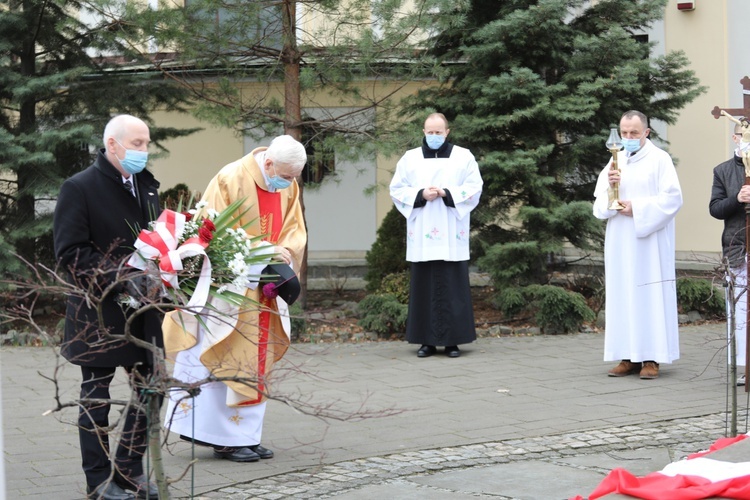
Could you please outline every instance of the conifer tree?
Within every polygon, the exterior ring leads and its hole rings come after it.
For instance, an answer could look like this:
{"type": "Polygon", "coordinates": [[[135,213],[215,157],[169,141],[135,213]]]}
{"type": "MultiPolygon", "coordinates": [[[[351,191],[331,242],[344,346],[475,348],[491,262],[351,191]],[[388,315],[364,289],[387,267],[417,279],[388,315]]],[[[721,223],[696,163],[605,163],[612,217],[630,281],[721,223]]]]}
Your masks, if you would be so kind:
{"type": "MultiPolygon", "coordinates": [[[[158,107],[164,109],[179,109],[185,97],[185,91],[160,78],[142,76],[131,68],[146,61],[127,47],[117,35],[118,26],[108,19],[97,17],[80,2],[68,0],[13,0],[3,2],[0,8],[0,157],[0,273],[15,273],[25,268],[13,254],[17,253],[31,263],[41,260],[49,264],[52,258],[51,211],[59,187],[64,179],[89,165],[97,147],[101,147],[103,127],[113,114],[130,113],[149,122],[148,114],[158,107]]],[[[151,136],[154,141],[191,132],[152,127],[151,136]]]]}
{"type": "MultiPolygon", "coordinates": [[[[401,151],[400,136],[390,135],[397,120],[396,99],[390,99],[414,81],[414,75],[429,75],[423,59],[417,56],[424,40],[422,28],[426,13],[435,0],[332,0],[316,1],[294,0],[190,0],[181,8],[155,10],[135,4],[119,8],[114,0],[92,0],[101,3],[100,10],[130,26],[136,26],[130,45],[145,48],[156,45],[165,57],[153,60],[153,67],[189,91],[196,102],[193,110],[199,117],[254,138],[287,133],[304,143],[309,155],[308,170],[326,169],[326,158],[335,155],[336,161],[401,151]]],[[[305,305],[306,261],[299,273],[303,288],[299,303],[305,305]]],[[[311,177],[323,177],[316,171],[311,177]]]]}
{"type": "Polygon", "coordinates": [[[438,89],[422,92],[408,103],[419,125],[428,111],[440,111],[449,118],[452,141],[471,150],[478,159],[484,182],[482,200],[471,221],[476,222],[475,255],[480,255],[479,264],[490,272],[500,290],[547,282],[565,242],[583,250],[600,248],[604,227],[592,215],[591,205],[596,177],[611,156],[605,145],[610,127],[618,125],[621,113],[636,108],[651,118],[672,124],[680,109],[703,91],[682,52],[671,52],[658,58],[652,55],[653,44],[645,40],[644,30],[663,16],[666,0],[602,1],[565,0],[474,0],[444,2],[440,11],[451,15],[436,17],[430,52],[440,65],[443,84],[438,89]]]}

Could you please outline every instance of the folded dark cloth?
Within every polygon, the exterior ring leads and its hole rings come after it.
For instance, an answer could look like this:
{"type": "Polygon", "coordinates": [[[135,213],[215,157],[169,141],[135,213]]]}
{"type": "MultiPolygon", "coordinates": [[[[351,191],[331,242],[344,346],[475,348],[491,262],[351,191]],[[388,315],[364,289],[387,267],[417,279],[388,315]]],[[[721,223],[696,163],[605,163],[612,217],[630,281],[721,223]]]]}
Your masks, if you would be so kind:
{"type": "Polygon", "coordinates": [[[262,277],[261,283],[263,283],[263,294],[270,298],[275,298],[278,294],[287,304],[292,305],[297,299],[301,290],[300,282],[296,274],[289,265],[281,263],[275,263],[265,267],[261,273],[262,277]]]}

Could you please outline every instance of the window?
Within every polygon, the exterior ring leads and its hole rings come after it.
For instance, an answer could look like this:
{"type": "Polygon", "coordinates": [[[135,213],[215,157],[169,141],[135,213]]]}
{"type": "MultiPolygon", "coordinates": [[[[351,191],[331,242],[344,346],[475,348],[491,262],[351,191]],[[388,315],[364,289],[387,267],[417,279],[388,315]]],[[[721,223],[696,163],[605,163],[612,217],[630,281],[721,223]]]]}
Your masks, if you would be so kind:
{"type": "Polygon", "coordinates": [[[302,180],[306,183],[318,184],[322,182],[325,177],[335,174],[335,152],[332,143],[330,139],[331,133],[324,130],[317,130],[313,125],[303,126],[301,141],[304,145],[308,156],[308,160],[301,174],[302,180]]]}

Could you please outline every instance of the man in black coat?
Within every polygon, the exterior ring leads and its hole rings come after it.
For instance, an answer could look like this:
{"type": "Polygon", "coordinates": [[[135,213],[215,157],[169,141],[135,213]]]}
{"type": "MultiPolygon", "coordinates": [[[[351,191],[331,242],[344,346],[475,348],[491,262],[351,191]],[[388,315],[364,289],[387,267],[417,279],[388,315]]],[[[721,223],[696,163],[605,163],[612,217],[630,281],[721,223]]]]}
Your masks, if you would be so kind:
{"type": "MultiPolygon", "coordinates": [[[[746,204],[750,202],[750,185],[746,185],[746,169],[743,163],[743,153],[750,151],[750,144],[743,140],[743,130],[741,124],[736,124],[732,138],[737,147],[733,157],[715,167],[713,171],[713,180],[709,211],[714,218],[725,221],[722,236],[722,256],[727,259],[730,269],[728,279],[734,280],[735,299],[735,333],[737,366],[744,367],[746,363],[746,308],[747,302],[745,292],[747,278],[746,247],[745,249],[746,204]]],[[[745,385],[746,382],[743,369],[743,374],[737,378],[737,385],[745,385]]]]}
{"type": "MultiPolygon", "coordinates": [[[[118,296],[125,291],[124,283],[131,285],[144,278],[142,272],[125,268],[124,263],[132,252],[137,229],[146,227],[159,213],[158,182],[145,168],[150,140],[149,128],[141,119],[128,115],[117,115],[107,124],[103,137],[105,147],[99,151],[93,165],[65,181],[61,188],[54,214],[54,239],[55,253],[61,268],[80,292],[68,295],[64,342],[61,349],[63,356],[82,370],[81,401],[78,420],[83,469],[87,479],[87,492],[90,497],[108,500],[122,500],[134,498],[128,490],[135,491],[138,498],[158,498],[156,487],[144,473],[142,459],[147,446],[147,423],[140,381],[147,380],[152,371],[152,351],[123,339],[128,318],[132,321],[127,333],[158,347],[162,347],[161,316],[156,310],[136,314],[118,303],[118,296]],[[121,437],[112,466],[109,453],[109,387],[118,366],[124,367],[129,374],[136,397],[127,410],[121,437]],[[122,279],[129,274],[134,280],[130,283],[122,279]],[[95,300],[88,300],[84,294],[90,294],[95,300]],[[100,311],[103,324],[98,321],[100,311]]],[[[142,292],[142,288],[127,286],[131,296],[142,292]]]]}

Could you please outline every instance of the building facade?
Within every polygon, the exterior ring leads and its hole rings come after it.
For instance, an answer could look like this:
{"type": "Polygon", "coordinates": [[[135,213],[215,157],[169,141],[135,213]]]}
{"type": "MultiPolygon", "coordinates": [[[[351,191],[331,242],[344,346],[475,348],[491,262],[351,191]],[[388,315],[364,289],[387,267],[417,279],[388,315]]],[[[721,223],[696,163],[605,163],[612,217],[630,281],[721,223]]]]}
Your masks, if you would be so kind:
{"type": "MultiPolygon", "coordinates": [[[[741,80],[750,74],[750,49],[745,28],[750,17],[750,3],[746,0],[696,0],[692,2],[669,0],[664,17],[647,32],[650,41],[656,42],[656,55],[675,50],[683,50],[691,62],[690,68],[708,90],[683,109],[674,125],[653,123],[676,162],[684,197],[684,205],[677,217],[677,259],[681,268],[713,269],[720,261],[720,238],[723,223],[712,218],[708,212],[713,167],[731,156],[733,149],[731,138],[733,124],[725,118],[716,119],[711,113],[715,106],[726,108],[742,108],[744,99],[741,80]],[[693,10],[681,9],[688,3],[693,3],[693,10]]],[[[364,158],[355,163],[342,161],[336,164],[337,178],[304,191],[309,238],[309,261],[361,260],[374,242],[378,225],[391,207],[387,189],[380,189],[374,195],[365,195],[365,190],[375,185],[387,186],[399,156],[364,158]]],[[[220,167],[269,142],[237,136],[233,131],[210,126],[185,115],[158,113],[153,116],[160,126],[188,127],[197,126],[206,129],[187,138],[176,139],[166,143],[170,156],[153,161],[152,166],[164,189],[183,182],[196,191],[202,190],[220,167]]],[[[414,92],[431,82],[413,82],[401,90],[400,94],[414,92]]],[[[336,102],[327,102],[321,97],[311,100],[318,106],[340,107],[336,102]]]]}

